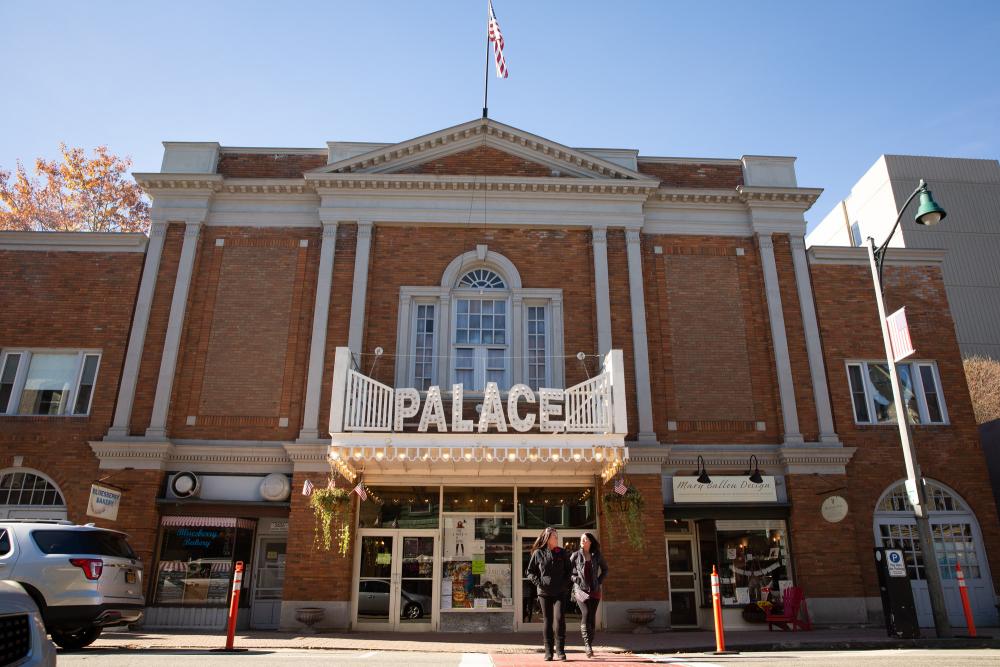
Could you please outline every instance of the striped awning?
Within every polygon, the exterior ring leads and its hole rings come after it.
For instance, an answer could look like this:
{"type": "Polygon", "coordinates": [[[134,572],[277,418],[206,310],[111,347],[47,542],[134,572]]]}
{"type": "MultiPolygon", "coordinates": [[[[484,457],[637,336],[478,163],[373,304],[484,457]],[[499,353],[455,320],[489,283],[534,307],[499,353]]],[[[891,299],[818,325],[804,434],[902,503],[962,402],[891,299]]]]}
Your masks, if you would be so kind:
{"type": "Polygon", "coordinates": [[[210,517],[188,516],[163,516],[161,519],[161,526],[166,527],[203,527],[226,528],[238,528],[252,530],[256,527],[256,520],[231,517],[210,517]]]}

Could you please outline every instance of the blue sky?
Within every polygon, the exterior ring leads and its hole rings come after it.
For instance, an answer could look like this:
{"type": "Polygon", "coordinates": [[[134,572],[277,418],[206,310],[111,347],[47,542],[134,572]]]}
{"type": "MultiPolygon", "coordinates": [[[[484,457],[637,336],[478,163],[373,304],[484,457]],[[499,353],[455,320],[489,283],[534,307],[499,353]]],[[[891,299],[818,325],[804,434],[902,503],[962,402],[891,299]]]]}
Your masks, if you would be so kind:
{"type": "MultiPolygon", "coordinates": [[[[1000,2],[993,1],[737,2],[494,0],[505,39],[511,79],[491,81],[490,116],[570,146],[630,147],[649,155],[724,157],[758,154],[796,155],[799,184],[827,189],[806,219],[817,222],[882,152],[990,158],[1000,157],[1000,2]]],[[[276,2],[61,2],[0,0],[0,61],[5,63],[0,110],[0,167],[11,169],[16,159],[55,155],[60,141],[89,148],[102,143],[133,158],[136,171],[158,170],[164,140],[218,140],[225,145],[322,146],[326,140],[398,141],[469,120],[481,114],[485,36],[485,0],[276,2]]]]}

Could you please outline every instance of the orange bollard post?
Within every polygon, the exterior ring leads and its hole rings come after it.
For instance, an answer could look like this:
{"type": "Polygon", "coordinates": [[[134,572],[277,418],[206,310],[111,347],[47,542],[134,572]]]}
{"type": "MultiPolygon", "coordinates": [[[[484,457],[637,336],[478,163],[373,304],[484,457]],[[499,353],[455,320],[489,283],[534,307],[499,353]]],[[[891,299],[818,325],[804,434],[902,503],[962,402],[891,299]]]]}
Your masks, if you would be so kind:
{"type": "Polygon", "coordinates": [[[228,630],[225,651],[233,651],[234,640],[238,611],[238,605],[243,576],[244,566],[243,561],[237,561],[235,567],[230,607],[229,612],[228,630]]]}
{"type": "Polygon", "coordinates": [[[716,653],[726,653],[721,603],[720,579],[714,564],[711,576],[711,586],[715,625],[716,653]]]}
{"type": "Polygon", "coordinates": [[[960,563],[956,562],[956,574],[962,603],[969,636],[975,638],[977,635],[974,619],[971,609],[964,575],[960,563]]]}

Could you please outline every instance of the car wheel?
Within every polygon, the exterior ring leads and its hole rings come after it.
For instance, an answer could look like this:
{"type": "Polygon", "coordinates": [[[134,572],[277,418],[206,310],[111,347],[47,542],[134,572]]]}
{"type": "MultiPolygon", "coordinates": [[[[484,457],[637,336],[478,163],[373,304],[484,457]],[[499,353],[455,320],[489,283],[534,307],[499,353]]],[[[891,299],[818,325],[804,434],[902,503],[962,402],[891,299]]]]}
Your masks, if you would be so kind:
{"type": "Polygon", "coordinates": [[[422,609],[420,605],[415,603],[408,603],[404,608],[403,614],[405,618],[413,620],[418,619],[422,617],[423,613],[422,609]]]}
{"type": "Polygon", "coordinates": [[[62,648],[68,650],[77,650],[86,647],[95,641],[102,634],[102,627],[92,626],[73,631],[53,631],[50,633],[53,641],[62,648]]]}

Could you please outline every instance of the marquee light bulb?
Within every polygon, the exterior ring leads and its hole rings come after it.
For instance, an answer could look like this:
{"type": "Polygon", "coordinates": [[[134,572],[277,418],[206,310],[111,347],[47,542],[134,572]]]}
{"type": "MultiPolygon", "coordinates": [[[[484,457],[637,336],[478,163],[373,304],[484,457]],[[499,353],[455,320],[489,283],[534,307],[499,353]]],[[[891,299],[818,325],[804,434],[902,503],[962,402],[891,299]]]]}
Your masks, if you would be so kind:
{"type": "Polygon", "coordinates": [[[375,456],[376,460],[380,461],[382,460],[384,456],[383,452],[380,451],[375,453],[375,456]]]}
{"type": "Polygon", "coordinates": [[[450,459],[450,455],[448,452],[444,452],[442,455],[442,459],[447,461],[448,460],[450,459]]]}
{"type": "Polygon", "coordinates": [[[509,453],[508,456],[508,460],[512,462],[516,460],[516,454],[513,453],[509,453]]]}

